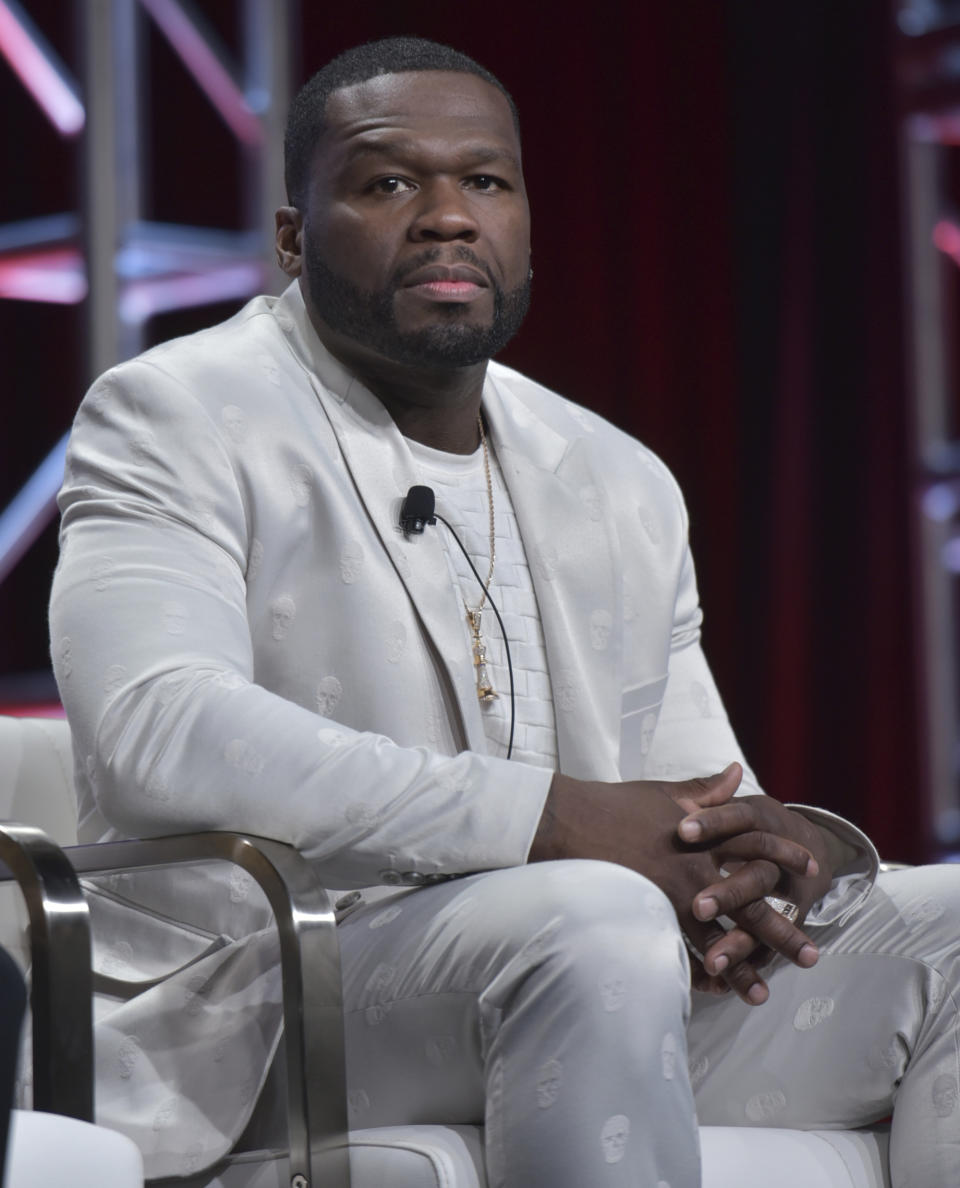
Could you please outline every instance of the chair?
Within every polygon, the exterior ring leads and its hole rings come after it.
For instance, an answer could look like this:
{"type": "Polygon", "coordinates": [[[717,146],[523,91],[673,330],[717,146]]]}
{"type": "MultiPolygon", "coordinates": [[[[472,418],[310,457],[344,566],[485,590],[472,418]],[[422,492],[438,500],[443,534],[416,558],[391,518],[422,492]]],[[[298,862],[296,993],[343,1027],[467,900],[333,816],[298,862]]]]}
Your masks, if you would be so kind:
{"type": "MultiPolygon", "coordinates": [[[[264,887],[277,919],[282,953],[289,1150],[236,1152],[221,1165],[176,1183],[207,1188],[351,1188],[397,1188],[486,1188],[481,1128],[470,1126],[408,1126],[352,1131],[346,1147],[346,1104],[338,954],[334,915],[310,865],[289,847],[272,840],[212,833],[77,847],[69,728],[62,720],[0,718],[0,817],[28,823],[0,825],[0,859],[10,869],[0,877],[19,881],[28,910],[32,976],[34,1107],[91,1121],[93,1104],[88,920],[77,876],[209,859],[238,863],[264,887]]],[[[702,1127],[703,1188],[768,1188],[773,1168],[780,1188],[889,1188],[885,1131],[805,1131],[740,1127],[702,1127]]]]}
{"type": "Polygon", "coordinates": [[[5,1188],[39,1188],[46,1185],[68,1185],[72,1188],[143,1188],[143,1164],[140,1153],[131,1139],[112,1130],[62,1115],[38,1111],[16,1110],[12,1113],[5,1174],[3,1181],[5,1188]]]}

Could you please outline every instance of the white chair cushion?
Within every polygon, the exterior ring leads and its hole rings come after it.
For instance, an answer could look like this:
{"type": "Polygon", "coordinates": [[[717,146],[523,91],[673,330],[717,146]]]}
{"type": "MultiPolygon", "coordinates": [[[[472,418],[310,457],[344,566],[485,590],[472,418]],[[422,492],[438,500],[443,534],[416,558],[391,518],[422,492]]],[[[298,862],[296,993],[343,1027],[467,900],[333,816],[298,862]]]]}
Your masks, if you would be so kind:
{"type": "Polygon", "coordinates": [[[72,742],[68,723],[62,719],[18,719],[0,716],[0,818],[25,822],[41,828],[60,845],[77,844],[77,809],[73,778],[72,742]]]}
{"type": "Polygon", "coordinates": [[[11,1116],[8,1144],[5,1188],[51,1188],[56,1185],[68,1185],[72,1188],[142,1188],[144,1181],[143,1163],[139,1150],[131,1140],[115,1131],[64,1116],[40,1112],[14,1110],[11,1116]]]}
{"type": "MultiPolygon", "coordinates": [[[[486,1188],[481,1129],[471,1126],[415,1125],[354,1131],[350,1132],[350,1160],[352,1181],[358,1188],[486,1188]]],[[[208,1188],[289,1188],[290,1180],[287,1157],[264,1152],[248,1152],[233,1156],[214,1178],[204,1182],[208,1188]]]]}
{"type": "MultiPolygon", "coordinates": [[[[887,1176],[887,1133],[880,1131],[804,1131],[770,1128],[702,1127],[700,1131],[703,1160],[702,1188],[804,1188],[890,1188],[887,1176]]],[[[350,1134],[352,1177],[358,1188],[486,1188],[480,1129],[473,1127],[420,1125],[355,1131],[350,1134]]],[[[290,1188],[286,1158],[253,1152],[236,1157],[209,1184],[209,1188],[290,1188]]]]}
{"type": "Polygon", "coordinates": [[[778,1128],[700,1127],[703,1167],[702,1188],[781,1188],[888,1188],[888,1134],[884,1131],[803,1131],[778,1128]]]}
{"type": "MultiPolygon", "coordinates": [[[[20,719],[0,716],[0,819],[29,823],[42,829],[60,845],[77,844],[77,809],[73,786],[71,737],[68,725],[63,719],[20,719]]],[[[26,928],[27,916],[22,895],[15,883],[0,886],[0,943],[13,957],[22,970],[27,970],[30,962],[26,928]]]]}

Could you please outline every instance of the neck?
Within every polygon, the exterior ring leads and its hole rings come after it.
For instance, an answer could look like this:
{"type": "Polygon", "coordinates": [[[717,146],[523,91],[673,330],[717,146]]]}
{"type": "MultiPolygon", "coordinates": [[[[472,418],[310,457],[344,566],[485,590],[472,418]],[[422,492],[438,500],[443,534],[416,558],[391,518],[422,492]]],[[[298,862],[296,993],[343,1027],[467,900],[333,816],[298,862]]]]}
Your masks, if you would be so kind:
{"type": "Polygon", "coordinates": [[[474,452],[480,443],[478,424],[484,374],[487,367],[483,363],[478,376],[473,368],[443,373],[421,370],[385,379],[377,375],[358,373],[358,377],[383,404],[404,436],[427,446],[450,453],[469,454],[474,452]],[[475,372],[467,377],[465,371],[475,372]]]}
{"type": "Polygon", "coordinates": [[[420,443],[445,452],[465,454],[473,453],[480,443],[478,421],[487,361],[459,368],[421,367],[402,365],[371,352],[323,325],[316,328],[327,349],[381,401],[404,436],[420,443]]]}

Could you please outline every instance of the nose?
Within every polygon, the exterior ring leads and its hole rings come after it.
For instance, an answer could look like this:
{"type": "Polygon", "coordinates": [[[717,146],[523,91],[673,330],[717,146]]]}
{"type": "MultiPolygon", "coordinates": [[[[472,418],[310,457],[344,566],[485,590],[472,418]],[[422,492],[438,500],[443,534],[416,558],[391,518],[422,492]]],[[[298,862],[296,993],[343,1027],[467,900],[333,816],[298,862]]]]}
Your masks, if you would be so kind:
{"type": "Polygon", "coordinates": [[[455,180],[437,180],[421,189],[416,214],[409,228],[409,237],[416,242],[430,242],[460,240],[466,242],[475,242],[479,235],[479,226],[470,205],[468,196],[455,180]]]}

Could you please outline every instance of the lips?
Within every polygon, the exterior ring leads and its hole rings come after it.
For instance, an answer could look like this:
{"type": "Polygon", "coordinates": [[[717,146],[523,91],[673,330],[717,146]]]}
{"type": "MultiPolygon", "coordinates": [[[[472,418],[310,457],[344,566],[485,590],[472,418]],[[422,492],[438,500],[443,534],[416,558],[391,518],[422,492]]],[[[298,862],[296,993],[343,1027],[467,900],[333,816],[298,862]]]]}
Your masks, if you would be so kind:
{"type": "Polygon", "coordinates": [[[404,279],[403,287],[414,287],[424,285],[470,285],[482,288],[489,287],[488,279],[481,271],[466,265],[428,265],[417,269],[404,279]]]}

